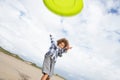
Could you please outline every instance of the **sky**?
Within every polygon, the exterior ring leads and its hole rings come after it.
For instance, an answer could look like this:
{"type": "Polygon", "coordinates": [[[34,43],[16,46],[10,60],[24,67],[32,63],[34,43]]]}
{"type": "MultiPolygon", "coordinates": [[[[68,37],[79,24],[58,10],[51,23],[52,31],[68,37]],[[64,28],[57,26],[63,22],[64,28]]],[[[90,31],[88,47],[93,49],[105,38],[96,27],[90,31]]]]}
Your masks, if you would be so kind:
{"type": "Polygon", "coordinates": [[[69,17],[65,17],[57,15],[52,12],[44,5],[43,0],[9,0],[0,0],[0,47],[2,47],[7,50],[13,53],[18,55],[26,60],[31,61],[35,63],[39,66],[41,67],[43,62],[44,56],[44,55],[48,50],[50,45],[50,41],[49,36],[51,33],[53,36],[55,41],[59,39],[64,37],[68,39],[70,44],[73,48],[70,50],[60,58],[59,57],[55,66],[55,72],[56,74],[60,74],[62,76],[67,80],[120,80],[120,0],[84,0],[84,6],[82,11],[78,14],[74,16],[69,17]]]}

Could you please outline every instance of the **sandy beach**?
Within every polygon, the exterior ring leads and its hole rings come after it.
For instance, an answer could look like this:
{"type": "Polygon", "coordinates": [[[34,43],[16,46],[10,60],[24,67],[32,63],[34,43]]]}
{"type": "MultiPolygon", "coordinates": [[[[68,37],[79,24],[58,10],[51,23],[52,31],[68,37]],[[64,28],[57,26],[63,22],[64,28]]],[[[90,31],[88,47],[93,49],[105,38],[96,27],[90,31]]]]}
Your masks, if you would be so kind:
{"type": "MultiPolygon", "coordinates": [[[[2,52],[0,52],[0,80],[40,80],[40,79],[42,75],[42,73],[40,69],[33,66],[27,63],[16,58],[9,55],[5,54],[2,52]]],[[[61,78],[62,77],[56,76],[55,75],[50,79],[53,80],[65,80],[61,78]]]]}

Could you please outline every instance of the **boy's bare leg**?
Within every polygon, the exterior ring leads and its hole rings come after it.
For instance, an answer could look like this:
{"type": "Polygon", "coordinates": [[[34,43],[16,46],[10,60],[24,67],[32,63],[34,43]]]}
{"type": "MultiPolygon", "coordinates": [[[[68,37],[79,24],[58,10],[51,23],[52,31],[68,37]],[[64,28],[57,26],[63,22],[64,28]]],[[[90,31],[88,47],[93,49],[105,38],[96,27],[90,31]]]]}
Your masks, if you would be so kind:
{"type": "Polygon", "coordinates": [[[46,80],[50,80],[50,79],[49,75],[46,80]]]}
{"type": "Polygon", "coordinates": [[[48,76],[48,74],[44,74],[41,79],[42,80],[47,80],[48,76]]]}

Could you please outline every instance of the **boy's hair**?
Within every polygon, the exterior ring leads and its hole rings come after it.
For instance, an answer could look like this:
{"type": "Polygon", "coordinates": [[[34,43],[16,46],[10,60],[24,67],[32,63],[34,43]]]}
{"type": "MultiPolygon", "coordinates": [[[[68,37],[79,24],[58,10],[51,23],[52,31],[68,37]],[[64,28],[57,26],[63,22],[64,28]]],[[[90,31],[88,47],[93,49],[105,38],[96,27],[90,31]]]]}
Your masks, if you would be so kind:
{"type": "Polygon", "coordinates": [[[65,45],[64,48],[70,45],[69,44],[69,43],[67,39],[63,38],[62,38],[58,40],[57,41],[57,45],[59,45],[62,41],[65,45]]]}

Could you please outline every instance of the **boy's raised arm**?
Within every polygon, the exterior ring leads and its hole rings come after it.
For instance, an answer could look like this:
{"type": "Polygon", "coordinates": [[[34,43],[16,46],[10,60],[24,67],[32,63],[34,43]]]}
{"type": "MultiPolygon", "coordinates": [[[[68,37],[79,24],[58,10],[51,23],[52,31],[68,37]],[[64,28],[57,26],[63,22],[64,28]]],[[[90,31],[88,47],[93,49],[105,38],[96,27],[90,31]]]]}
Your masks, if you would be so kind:
{"type": "Polygon", "coordinates": [[[52,35],[50,33],[50,37],[51,43],[55,43],[54,42],[52,35]]]}

